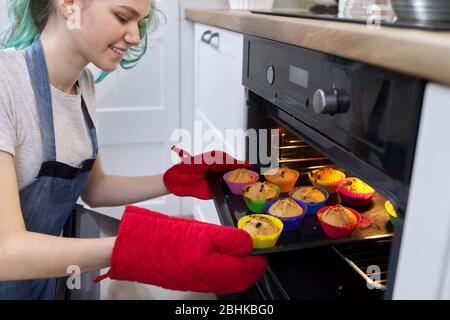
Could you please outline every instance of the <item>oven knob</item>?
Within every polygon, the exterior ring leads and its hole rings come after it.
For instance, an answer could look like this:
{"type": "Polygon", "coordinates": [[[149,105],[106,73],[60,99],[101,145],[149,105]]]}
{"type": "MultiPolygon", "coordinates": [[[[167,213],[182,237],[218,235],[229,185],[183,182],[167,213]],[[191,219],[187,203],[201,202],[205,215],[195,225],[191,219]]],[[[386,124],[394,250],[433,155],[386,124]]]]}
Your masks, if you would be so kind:
{"type": "Polygon", "coordinates": [[[273,85],[275,78],[275,70],[273,65],[270,65],[267,69],[267,80],[270,85],[273,85]]]}
{"type": "Polygon", "coordinates": [[[347,111],[350,105],[350,99],[348,95],[345,91],[341,90],[334,89],[330,90],[324,90],[320,89],[315,92],[313,99],[313,105],[314,111],[318,114],[330,114],[343,113],[347,111]]]}

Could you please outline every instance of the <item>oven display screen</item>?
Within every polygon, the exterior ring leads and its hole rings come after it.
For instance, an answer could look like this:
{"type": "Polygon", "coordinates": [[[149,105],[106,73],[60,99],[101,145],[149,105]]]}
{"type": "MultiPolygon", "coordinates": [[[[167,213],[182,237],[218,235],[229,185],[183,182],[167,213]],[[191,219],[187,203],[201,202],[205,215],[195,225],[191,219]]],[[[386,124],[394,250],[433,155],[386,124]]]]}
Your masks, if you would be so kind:
{"type": "Polygon", "coordinates": [[[295,84],[307,89],[308,87],[309,77],[309,73],[308,71],[291,65],[289,68],[289,81],[295,84]]]}

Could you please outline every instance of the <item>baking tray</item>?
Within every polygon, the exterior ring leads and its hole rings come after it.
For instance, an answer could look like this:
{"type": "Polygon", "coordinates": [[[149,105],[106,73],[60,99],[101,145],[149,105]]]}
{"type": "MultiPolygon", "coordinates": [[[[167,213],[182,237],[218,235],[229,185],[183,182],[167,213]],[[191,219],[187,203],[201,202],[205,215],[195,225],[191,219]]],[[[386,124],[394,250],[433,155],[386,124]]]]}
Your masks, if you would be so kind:
{"type": "MultiPolygon", "coordinates": [[[[323,232],[319,222],[316,216],[306,216],[298,229],[290,233],[282,233],[275,247],[263,249],[254,249],[250,255],[266,254],[307,249],[312,248],[343,245],[343,244],[374,240],[385,238],[392,238],[393,234],[393,227],[389,220],[389,216],[385,210],[384,205],[386,199],[376,192],[369,207],[359,208],[354,208],[360,213],[362,217],[370,217],[374,222],[373,226],[355,233],[351,237],[343,239],[329,239],[323,232]]],[[[248,209],[242,197],[238,195],[234,195],[230,192],[223,179],[224,172],[209,172],[207,175],[208,184],[222,225],[236,227],[239,219],[245,215],[252,214],[248,209]]],[[[339,195],[330,195],[326,205],[335,205],[340,203],[339,195]]],[[[301,175],[296,185],[310,185],[305,175],[301,175]]],[[[281,194],[280,197],[287,196],[287,194],[281,194]]]]}

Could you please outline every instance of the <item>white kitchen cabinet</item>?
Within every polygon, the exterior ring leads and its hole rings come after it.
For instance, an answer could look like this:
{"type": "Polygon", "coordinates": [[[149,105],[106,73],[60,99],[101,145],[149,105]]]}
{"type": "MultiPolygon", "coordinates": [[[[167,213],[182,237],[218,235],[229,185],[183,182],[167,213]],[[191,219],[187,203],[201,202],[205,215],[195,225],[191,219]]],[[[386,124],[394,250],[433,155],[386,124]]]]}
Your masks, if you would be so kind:
{"type": "MultiPolygon", "coordinates": [[[[224,150],[234,157],[241,159],[245,159],[245,140],[242,135],[235,137],[230,133],[243,133],[246,128],[246,116],[245,89],[242,84],[243,44],[243,35],[241,34],[222,29],[201,24],[195,24],[195,67],[194,138],[196,142],[202,141],[200,149],[198,143],[194,145],[194,154],[216,149],[224,150]]],[[[194,200],[193,210],[196,219],[213,223],[220,223],[213,201],[194,200]]]]}

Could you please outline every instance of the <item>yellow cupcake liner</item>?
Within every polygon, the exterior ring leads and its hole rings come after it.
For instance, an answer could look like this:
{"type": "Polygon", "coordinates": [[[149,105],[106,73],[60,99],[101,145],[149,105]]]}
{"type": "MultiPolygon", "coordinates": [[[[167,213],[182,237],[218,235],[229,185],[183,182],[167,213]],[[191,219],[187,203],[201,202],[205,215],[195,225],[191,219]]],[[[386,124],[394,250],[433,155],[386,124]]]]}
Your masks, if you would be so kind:
{"type": "Polygon", "coordinates": [[[283,229],[283,222],[279,219],[275,217],[269,215],[261,214],[253,214],[251,215],[247,215],[241,218],[238,222],[238,228],[241,229],[244,225],[247,222],[253,217],[257,216],[261,216],[266,218],[270,220],[274,223],[279,227],[279,231],[277,233],[270,235],[263,235],[251,236],[253,241],[253,249],[259,249],[270,248],[275,246],[283,229]]]}
{"type": "Polygon", "coordinates": [[[389,201],[386,201],[384,205],[387,212],[388,212],[390,220],[395,227],[397,220],[397,213],[392,203],[388,200],[389,201]]]}
{"type": "Polygon", "coordinates": [[[395,210],[394,207],[390,201],[386,201],[385,204],[385,208],[388,213],[393,216],[396,217],[397,215],[395,210]]]}
{"type": "Polygon", "coordinates": [[[283,181],[279,181],[278,179],[273,179],[272,180],[271,175],[264,175],[267,181],[278,186],[280,188],[280,192],[282,193],[286,193],[292,191],[293,187],[294,188],[300,174],[297,170],[292,169],[288,169],[291,171],[295,173],[295,177],[292,179],[287,180],[283,181]]]}
{"type": "Polygon", "coordinates": [[[312,175],[318,170],[314,170],[309,172],[308,171],[308,176],[313,186],[320,187],[326,190],[329,194],[333,194],[338,192],[337,185],[337,183],[341,180],[345,178],[345,174],[341,171],[335,170],[340,176],[337,180],[333,181],[325,181],[313,178],[312,175]]]}

